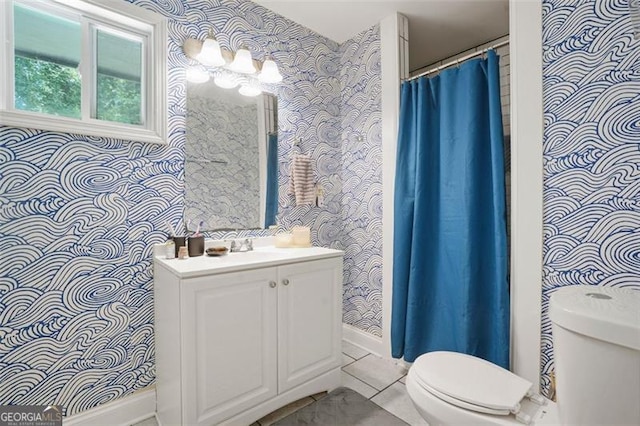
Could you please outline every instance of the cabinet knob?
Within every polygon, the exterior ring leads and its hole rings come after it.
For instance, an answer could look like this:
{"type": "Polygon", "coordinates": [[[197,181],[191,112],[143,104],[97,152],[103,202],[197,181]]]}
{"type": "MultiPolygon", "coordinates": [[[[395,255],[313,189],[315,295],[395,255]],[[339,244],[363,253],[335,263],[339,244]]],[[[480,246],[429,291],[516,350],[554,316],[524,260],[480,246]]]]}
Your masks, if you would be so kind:
{"type": "Polygon", "coordinates": [[[287,279],[283,279],[282,282],[282,284],[286,286],[289,285],[289,280],[287,279]]]}
{"type": "Polygon", "coordinates": [[[277,284],[276,283],[275,281],[270,281],[269,284],[270,288],[275,288],[277,284]]]}

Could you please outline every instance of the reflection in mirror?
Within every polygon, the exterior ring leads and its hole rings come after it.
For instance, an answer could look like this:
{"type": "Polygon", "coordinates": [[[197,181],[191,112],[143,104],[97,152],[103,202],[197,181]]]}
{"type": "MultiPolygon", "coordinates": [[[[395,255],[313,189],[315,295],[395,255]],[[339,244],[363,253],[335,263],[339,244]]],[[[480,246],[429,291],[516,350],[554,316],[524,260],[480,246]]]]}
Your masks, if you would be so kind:
{"type": "Polygon", "coordinates": [[[202,84],[188,83],[187,92],[186,141],[185,152],[185,222],[190,221],[192,231],[199,222],[203,222],[203,230],[217,230],[266,228],[276,223],[278,186],[277,181],[277,98],[272,94],[263,94],[256,97],[246,97],[233,90],[219,88],[212,82],[202,84]]]}

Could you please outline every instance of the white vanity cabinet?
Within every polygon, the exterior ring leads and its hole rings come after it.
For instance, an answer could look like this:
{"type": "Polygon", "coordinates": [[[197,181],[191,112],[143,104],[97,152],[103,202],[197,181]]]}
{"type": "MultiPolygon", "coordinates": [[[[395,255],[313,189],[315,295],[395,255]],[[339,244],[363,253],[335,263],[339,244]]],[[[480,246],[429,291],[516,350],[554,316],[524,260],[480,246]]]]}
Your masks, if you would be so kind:
{"type": "Polygon", "coordinates": [[[183,424],[188,425],[249,424],[266,414],[292,401],[311,394],[340,386],[341,342],[342,251],[313,248],[309,249],[272,249],[262,258],[257,250],[246,255],[252,262],[243,262],[243,253],[233,253],[218,259],[205,257],[184,260],[155,258],[155,274],[157,412],[161,425],[183,424]]]}

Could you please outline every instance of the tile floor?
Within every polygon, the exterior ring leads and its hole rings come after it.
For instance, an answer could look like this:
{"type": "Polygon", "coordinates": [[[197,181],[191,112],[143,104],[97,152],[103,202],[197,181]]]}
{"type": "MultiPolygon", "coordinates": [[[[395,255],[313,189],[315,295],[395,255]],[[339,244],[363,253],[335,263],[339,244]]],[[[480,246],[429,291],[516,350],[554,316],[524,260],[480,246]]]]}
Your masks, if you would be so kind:
{"type": "MultiPolygon", "coordinates": [[[[406,391],[404,383],[407,371],[405,367],[397,364],[392,361],[380,358],[352,344],[343,341],[342,349],[343,353],[342,380],[342,385],[356,391],[389,412],[413,426],[427,425],[426,421],[416,411],[406,391]]],[[[268,426],[294,412],[310,404],[326,394],[320,393],[294,402],[271,413],[259,420],[251,426],[268,426]]],[[[131,426],[157,426],[155,419],[151,418],[131,426]]]]}
{"type": "Polygon", "coordinates": [[[343,362],[342,385],[358,392],[389,412],[413,426],[428,425],[415,409],[406,391],[404,383],[407,371],[405,367],[397,364],[392,361],[383,359],[347,342],[343,341],[343,362]]]}

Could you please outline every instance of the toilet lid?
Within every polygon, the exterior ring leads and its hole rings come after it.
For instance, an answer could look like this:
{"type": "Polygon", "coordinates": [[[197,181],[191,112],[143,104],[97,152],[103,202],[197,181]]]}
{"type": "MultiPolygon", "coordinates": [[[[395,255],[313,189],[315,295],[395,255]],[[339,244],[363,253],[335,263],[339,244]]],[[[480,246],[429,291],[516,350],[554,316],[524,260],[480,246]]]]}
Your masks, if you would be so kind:
{"type": "Polygon", "coordinates": [[[482,359],[464,354],[452,352],[430,352],[417,358],[411,368],[425,389],[452,404],[470,410],[488,413],[506,415],[511,412],[518,413],[520,406],[520,402],[532,388],[532,384],[507,370],[482,359]]]}

